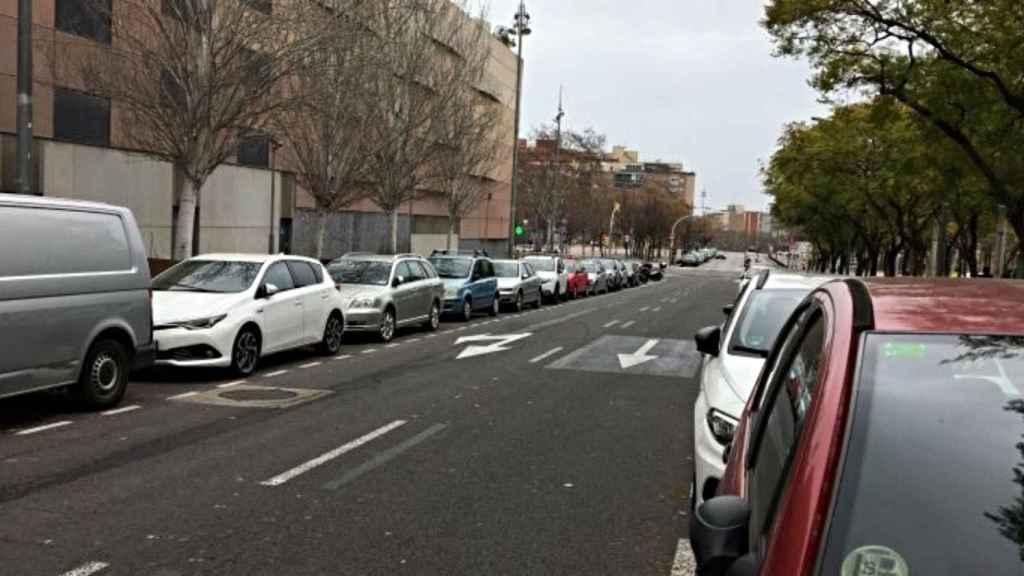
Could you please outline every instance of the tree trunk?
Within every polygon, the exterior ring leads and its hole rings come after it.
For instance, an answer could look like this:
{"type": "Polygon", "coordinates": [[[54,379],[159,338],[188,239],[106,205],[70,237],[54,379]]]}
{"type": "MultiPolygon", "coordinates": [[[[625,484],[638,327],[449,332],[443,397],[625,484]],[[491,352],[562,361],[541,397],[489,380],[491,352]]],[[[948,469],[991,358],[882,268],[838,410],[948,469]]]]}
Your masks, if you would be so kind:
{"type": "Polygon", "coordinates": [[[193,239],[195,224],[195,216],[198,199],[198,190],[200,185],[185,178],[182,187],[175,226],[175,244],[173,252],[173,257],[178,260],[184,260],[193,256],[193,239]]]}
{"type": "Polygon", "coordinates": [[[317,210],[318,224],[315,251],[315,257],[319,260],[323,260],[324,239],[325,241],[326,232],[327,214],[326,210],[317,210]]]}
{"type": "Polygon", "coordinates": [[[398,209],[396,208],[388,212],[390,232],[390,254],[398,254],[398,209]]]}
{"type": "Polygon", "coordinates": [[[446,244],[446,250],[453,250],[453,240],[455,225],[455,219],[449,215],[448,224],[446,244]]]}

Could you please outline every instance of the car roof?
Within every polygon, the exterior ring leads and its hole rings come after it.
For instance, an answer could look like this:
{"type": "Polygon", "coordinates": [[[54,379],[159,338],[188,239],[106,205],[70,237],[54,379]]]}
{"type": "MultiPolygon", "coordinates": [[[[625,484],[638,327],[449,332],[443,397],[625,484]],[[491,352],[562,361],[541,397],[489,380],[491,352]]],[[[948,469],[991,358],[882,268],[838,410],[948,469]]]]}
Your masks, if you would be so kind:
{"type": "Polygon", "coordinates": [[[401,255],[386,255],[367,253],[356,253],[354,254],[349,254],[332,261],[332,263],[343,260],[375,261],[389,263],[400,257],[404,258],[413,256],[401,255]]]}
{"type": "Polygon", "coordinates": [[[995,334],[1024,334],[1024,283],[1014,280],[983,279],[872,278],[863,280],[871,303],[875,330],[893,331],[995,334]]]}
{"type": "Polygon", "coordinates": [[[63,198],[7,193],[0,193],[0,202],[7,204],[12,204],[37,207],[66,208],[77,208],[87,210],[124,213],[128,211],[126,207],[105,203],[63,198]]]}
{"type": "Polygon", "coordinates": [[[767,279],[759,289],[769,290],[784,289],[806,289],[808,292],[833,279],[832,277],[824,276],[807,275],[788,272],[779,272],[769,271],[767,279]]]}
{"type": "Polygon", "coordinates": [[[200,260],[235,261],[244,262],[262,263],[273,260],[288,259],[302,260],[309,262],[316,262],[316,260],[303,256],[287,254],[274,254],[270,255],[266,254],[244,253],[209,253],[195,256],[191,259],[200,260]]]}

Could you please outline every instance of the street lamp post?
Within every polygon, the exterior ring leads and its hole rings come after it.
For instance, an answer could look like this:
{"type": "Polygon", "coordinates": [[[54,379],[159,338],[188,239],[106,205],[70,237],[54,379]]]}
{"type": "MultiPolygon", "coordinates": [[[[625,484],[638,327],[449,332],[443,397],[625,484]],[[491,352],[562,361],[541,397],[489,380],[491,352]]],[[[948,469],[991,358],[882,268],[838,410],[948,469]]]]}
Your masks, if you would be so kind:
{"type": "Polygon", "coordinates": [[[692,214],[681,217],[674,222],[671,228],[670,235],[670,262],[674,261],[675,255],[675,232],[678,225],[684,221],[693,218],[698,215],[692,214]]]}
{"type": "Polygon", "coordinates": [[[530,17],[526,10],[524,1],[521,0],[511,28],[499,27],[496,33],[509,48],[517,44],[516,97],[514,123],[514,137],[509,226],[509,257],[514,257],[516,214],[516,206],[518,191],[518,176],[520,117],[522,84],[523,46],[525,37],[532,32],[529,25],[530,17]],[[512,40],[514,35],[519,40],[512,40]]]}

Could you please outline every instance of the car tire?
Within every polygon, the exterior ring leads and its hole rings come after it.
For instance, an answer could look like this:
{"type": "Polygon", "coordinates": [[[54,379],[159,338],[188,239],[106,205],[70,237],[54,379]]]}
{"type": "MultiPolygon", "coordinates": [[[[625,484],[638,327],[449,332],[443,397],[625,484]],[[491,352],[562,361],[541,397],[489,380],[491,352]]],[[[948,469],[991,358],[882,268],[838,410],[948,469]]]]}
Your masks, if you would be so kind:
{"type": "Polygon", "coordinates": [[[440,304],[435,300],[432,304],[428,318],[424,325],[425,328],[430,331],[435,331],[439,329],[441,312],[440,304]]]}
{"type": "Polygon", "coordinates": [[[342,315],[338,312],[334,310],[329,317],[326,323],[322,339],[319,345],[320,353],[326,355],[334,355],[340,350],[344,333],[344,321],[342,315]]]}
{"type": "Polygon", "coordinates": [[[514,308],[517,314],[523,312],[524,308],[524,297],[522,291],[518,291],[516,297],[516,299],[514,304],[514,308]]]}
{"type": "Polygon", "coordinates": [[[238,333],[232,346],[231,367],[236,374],[243,377],[251,375],[256,369],[259,362],[260,352],[260,336],[257,330],[251,326],[244,326],[238,333]]]}
{"type": "Polygon", "coordinates": [[[494,317],[499,315],[500,309],[500,298],[498,294],[495,294],[493,300],[492,304],[488,311],[489,316],[494,317]]]}
{"type": "Polygon", "coordinates": [[[462,310],[462,315],[461,319],[466,322],[471,321],[473,312],[472,300],[468,298],[463,301],[462,310]]]}
{"type": "Polygon", "coordinates": [[[391,307],[385,309],[381,318],[380,325],[378,331],[378,339],[384,343],[390,342],[393,338],[395,333],[396,325],[395,312],[391,307]]]}
{"type": "Polygon", "coordinates": [[[111,339],[103,339],[94,342],[87,353],[78,381],[73,390],[75,397],[81,405],[89,409],[103,409],[118,405],[126,391],[131,364],[129,354],[121,342],[111,339]]]}

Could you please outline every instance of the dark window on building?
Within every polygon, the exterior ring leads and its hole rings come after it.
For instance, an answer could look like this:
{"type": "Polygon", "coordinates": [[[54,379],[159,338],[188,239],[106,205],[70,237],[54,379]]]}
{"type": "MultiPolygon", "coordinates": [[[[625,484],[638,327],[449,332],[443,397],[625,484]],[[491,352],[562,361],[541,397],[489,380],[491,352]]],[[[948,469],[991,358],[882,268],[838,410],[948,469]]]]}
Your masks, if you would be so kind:
{"type": "Polygon", "coordinates": [[[110,100],[66,88],[56,87],[54,94],[54,138],[83,144],[110,146],[110,100]]]}
{"type": "Polygon", "coordinates": [[[272,70],[272,65],[270,56],[264,53],[249,49],[243,48],[240,54],[240,61],[241,81],[246,88],[251,92],[261,92],[267,89],[272,70]]]}
{"type": "Polygon", "coordinates": [[[243,4],[253,9],[266,14],[271,14],[272,12],[273,0],[241,0],[243,4]]]}
{"type": "Polygon", "coordinates": [[[55,22],[57,30],[68,33],[92,39],[107,44],[111,44],[111,0],[55,0],[55,22]]]}
{"type": "Polygon", "coordinates": [[[270,163],[270,138],[268,134],[255,132],[240,137],[237,155],[237,160],[240,165],[259,167],[269,167],[270,163]]]}
{"type": "Polygon", "coordinates": [[[161,100],[164,107],[180,110],[184,110],[185,91],[174,75],[165,69],[161,71],[160,81],[161,83],[161,100]]]}

